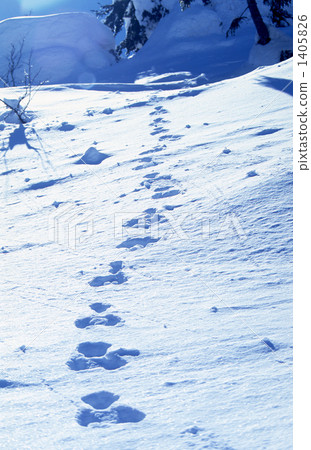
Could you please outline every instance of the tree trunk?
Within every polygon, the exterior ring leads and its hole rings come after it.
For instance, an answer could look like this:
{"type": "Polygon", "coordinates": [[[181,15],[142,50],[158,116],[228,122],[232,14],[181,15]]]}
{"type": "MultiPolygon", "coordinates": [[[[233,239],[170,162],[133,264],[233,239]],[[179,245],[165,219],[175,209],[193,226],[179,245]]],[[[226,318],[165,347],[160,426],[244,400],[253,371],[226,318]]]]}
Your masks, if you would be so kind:
{"type": "Polygon", "coordinates": [[[268,29],[265,23],[264,22],[257,5],[256,0],[247,0],[247,2],[251,16],[256,28],[259,37],[258,44],[265,45],[270,41],[270,38],[268,29]]]}

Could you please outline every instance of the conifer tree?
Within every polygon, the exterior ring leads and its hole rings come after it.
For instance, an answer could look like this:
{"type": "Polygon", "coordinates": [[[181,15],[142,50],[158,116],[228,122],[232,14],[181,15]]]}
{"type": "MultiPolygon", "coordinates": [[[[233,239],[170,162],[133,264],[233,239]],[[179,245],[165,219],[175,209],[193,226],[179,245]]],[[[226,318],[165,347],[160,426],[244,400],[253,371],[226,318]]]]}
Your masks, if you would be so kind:
{"type": "MultiPolygon", "coordinates": [[[[113,0],[112,4],[101,5],[99,9],[95,12],[98,18],[103,19],[105,24],[117,35],[124,30],[125,36],[123,40],[116,49],[117,56],[121,56],[125,52],[127,56],[139,50],[146,42],[158,23],[169,11],[163,3],[166,0],[150,0],[146,1],[146,9],[141,12],[136,11],[137,5],[140,7],[145,4],[143,0],[113,0]]],[[[258,7],[258,0],[245,0],[245,8],[242,14],[238,17],[232,18],[232,22],[226,34],[228,36],[234,34],[239,27],[243,20],[248,19],[244,14],[248,9],[258,34],[258,44],[265,45],[270,41],[269,29],[262,16],[258,7]]],[[[288,19],[293,18],[286,8],[291,5],[291,0],[262,0],[263,4],[268,6],[270,10],[270,24],[276,27],[289,26],[288,19]]],[[[180,5],[182,10],[189,8],[194,0],[179,0],[180,5]]],[[[202,6],[213,6],[213,0],[202,0],[202,6]]]]}

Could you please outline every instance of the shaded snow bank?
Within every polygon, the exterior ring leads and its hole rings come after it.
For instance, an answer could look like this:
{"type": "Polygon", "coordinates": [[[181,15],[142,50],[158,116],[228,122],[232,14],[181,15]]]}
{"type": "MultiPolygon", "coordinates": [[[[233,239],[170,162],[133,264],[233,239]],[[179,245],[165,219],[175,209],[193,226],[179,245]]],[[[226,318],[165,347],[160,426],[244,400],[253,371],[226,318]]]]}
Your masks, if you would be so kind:
{"type": "MultiPolygon", "coordinates": [[[[93,16],[86,13],[68,13],[37,17],[27,17],[13,18],[0,22],[0,77],[5,75],[7,64],[7,57],[11,49],[11,44],[15,45],[17,53],[24,38],[23,58],[16,79],[23,80],[23,71],[29,60],[29,55],[32,54],[33,74],[41,70],[37,81],[48,81],[52,84],[65,83],[87,83],[91,84],[107,82],[127,83],[164,74],[188,72],[187,79],[193,79],[204,73],[209,83],[241,75],[259,66],[280,62],[281,52],[286,50],[288,55],[292,49],[291,27],[279,28],[270,27],[271,41],[267,46],[258,45],[255,28],[248,11],[243,14],[246,18],[233,36],[226,37],[226,33],[233,18],[239,16],[245,7],[244,0],[234,0],[228,5],[216,0],[211,5],[204,7],[200,1],[195,2],[182,13],[179,3],[173,5],[172,0],[166,0],[165,4],[171,12],[161,20],[142,49],[131,58],[114,65],[115,59],[111,52],[114,48],[114,38],[111,31],[93,16]]],[[[259,1],[258,5],[267,24],[271,23],[269,9],[259,1]]],[[[146,6],[146,2],[137,0],[135,4],[139,10],[146,6]]]]}
{"type": "Polygon", "coordinates": [[[23,84],[24,78],[24,70],[28,71],[29,62],[31,62],[33,76],[38,75],[36,82],[62,83],[79,82],[95,82],[100,80],[102,70],[114,63],[115,59],[111,52],[114,48],[114,38],[110,29],[97,20],[94,16],[87,13],[66,13],[60,14],[33,17],[29,16],[8,19],[0,22],[0,76],[5,79],[8,66],[7,59],[10,55],[14,45],[15,51],[15,59],[16,64],[21,54],[21,58],[13,76],[16,84],[23,84]]]}
{"type": "MultiPolygon", "coordinates": [[[[270,27],[271,41],[266,47],[256,44],[258,39],[255,27],[248,11],[244,13],[245,19],[234,35],[226,37],[226,33],[233,19],[241,14],[245,8],[245,0],[234,0],[228,5],[222,1],[214,0],[212,4],[204,7],[201,1],[195,2],[183,12],[178,3],[171,9],[170,13],[161,20],[142,49],[130,59],[122,61],[113,67],[103,71],[103,80],[109,82],[132,82],[138,79],[170,73],[188,72],[190,79],[204,73],[209,82],[213,82],[241,75],[250,71],[259,66],[276,64],[281,60],[281,51],[292,51],[292,27],[280,28],[270,27]]],[[[258,2],[264,19],[267,24],[271,23],[269,8],[258,2]]]]}

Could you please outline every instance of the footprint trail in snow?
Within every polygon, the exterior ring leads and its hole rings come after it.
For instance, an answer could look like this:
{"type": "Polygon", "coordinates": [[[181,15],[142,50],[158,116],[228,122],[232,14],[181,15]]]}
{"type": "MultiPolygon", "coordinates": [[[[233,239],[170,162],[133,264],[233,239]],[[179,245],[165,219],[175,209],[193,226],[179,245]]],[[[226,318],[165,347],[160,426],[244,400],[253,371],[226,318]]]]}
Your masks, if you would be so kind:
{"type": "MultiPolygon", "coordinates": [[[[84,341],[77,345],[76,350],[72,357],[66,363],[69,369],[75,371],[83,371],[98,368],[102,368],[108,371],[113,371],[119,369],[124,366],[129,362],[127,357],[136,357],[140,355],[139,350],[133,349],[119,348],[115,350],[109,350],[113,344],[101,341],[96,342],[88,341],[84,341]]],[[[92,409],[83,407],[78,412],[76,418],[78,424],[85,427],[92,423],[131,423],[139,422],[145,418],[145,413],[126,405],[120,405],[109,408],[111,404],[117,401],[121,397],[107,391],[101,391],[81,397],[82,401],[92,407],[92,409]]],[[[99,302],[88,305],[96,314],[75,321],[75,327],[88,330],[90,327],[99,325],[110,326],[120,325],[123,322],[121,318],[113,314],[99,315],[111,307],[111,304],[106,304],[99,302]]],[[[94,287],[101,286],[107,284],[121,284],[127,280],[122,271],[124,265],[122,261],[115,261],[110,263],[109,275],[102,277],[96,277],[89,284],[94,287]],[[122,283],[117,282],[121,277],[122,283]]]]}

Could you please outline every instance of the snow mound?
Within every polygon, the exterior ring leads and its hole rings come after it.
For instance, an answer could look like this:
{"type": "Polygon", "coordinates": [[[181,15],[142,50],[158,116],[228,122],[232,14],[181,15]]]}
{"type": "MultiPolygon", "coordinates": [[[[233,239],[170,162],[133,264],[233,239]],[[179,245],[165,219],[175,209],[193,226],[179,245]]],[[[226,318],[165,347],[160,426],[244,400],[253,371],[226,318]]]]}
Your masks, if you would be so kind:
{"type": "Polygon", "coordinates": [[[114,48],[114,37],[109,28],[104,25],[93,16],[87,13],[63,13],[44,16],[10,18],[0,22],[0,76],[5,79],[8,65],[8,58],[14,49],[16,62],[20,59],[14,74],[15,83],[10,80],[10,84],[23,84],[24,80],[24,70],[29,71],[29,62],[31,65],[32,78],[37,75],[35,82],[63,83],[78,82],[94,83],[99,79],[101,71],[115,62],[115,59],[111,52],[114,48]]]}
{"type": "Polygon", "coordinates": [[[103,160],[111,156],[100,152],[94,147],[90,147],[85,153],[82,158],[77,161],[76,164],[83,164],[96,165],[100,164],[103,160]]]}
{"type": "MultiPolygon", "coordinates": [[[[256,43],[252,48],[250,52],[249,59],[249,64],[254,67],[271,65],[278,61],[280,57],[282,51],[287,51],[292,52],[293,48],[293,42],[291,37],[287,35],[279,29],[273,27],[269,27],[269,32],[271,40],[269,43],[264,46],[260,45],[256,43]]],[[[258,40],[258,36],[256,36],[256,41],[258,40]]]]}

